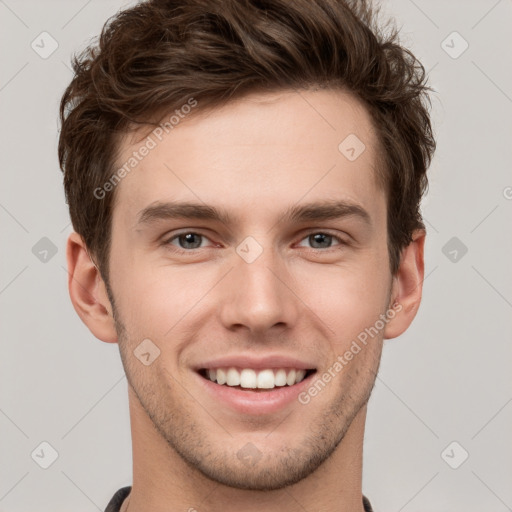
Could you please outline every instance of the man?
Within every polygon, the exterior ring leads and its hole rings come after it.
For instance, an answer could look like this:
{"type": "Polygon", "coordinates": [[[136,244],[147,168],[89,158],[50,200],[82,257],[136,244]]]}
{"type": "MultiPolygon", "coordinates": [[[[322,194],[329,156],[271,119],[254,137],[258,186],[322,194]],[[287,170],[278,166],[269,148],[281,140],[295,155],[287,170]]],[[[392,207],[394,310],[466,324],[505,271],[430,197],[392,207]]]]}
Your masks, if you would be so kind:
{"type": "Polygon", "coordinates": [[[362,492],[362,450],[367,403],[378,371],[383,341],[403,334],[415,316],[421,300],[425,230],[418,207],[427,186],[426,172],[435,147],[427,107],[427,90],[423,67],[397,42],[396,34],[381,35],[369,7],[360,1],[324,0],[188,0],[184,2],[153,0],[119,13],[105,25],[98,45],[74,59],[75,77],[62,98],[59,155],[74,230],[67,243],[70,297],[79,316],[99,340],[118,344],[128,383],[133,451],[133,485],[119,490],[106,508],[107,512],[238,511],[294,511],[359,512],[373,510],[362,492]]]}

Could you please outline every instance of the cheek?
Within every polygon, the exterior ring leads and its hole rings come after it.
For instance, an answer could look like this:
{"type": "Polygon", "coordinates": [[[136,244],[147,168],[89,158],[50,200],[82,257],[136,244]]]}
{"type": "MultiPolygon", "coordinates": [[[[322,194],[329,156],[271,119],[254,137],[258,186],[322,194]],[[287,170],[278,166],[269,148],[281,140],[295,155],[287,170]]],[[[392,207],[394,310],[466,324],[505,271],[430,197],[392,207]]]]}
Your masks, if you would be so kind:
{"type": "Polygon", "coordinates": [[[343,350],[347,343],[356,338],[363,331],[374,324],[387,305],[388,277],[370,268],[366,269],[360,268],[356,269],[319,267],[315,273],[310,273],[308,278],[302,279],[300,290],[297,294],[331,331],[329,331],[336,349],[343,350]]]}
{"type": "Polygon", "coordinates": [[[132,333],[137,333],[147,337],[163,340],[166,335],[171,336],[174,329],[178,329],[201,311],[201,300],[215,283],[214,275],[205,275],[199,271],[192,272],[183,271],[176,267],[158,265],[136,264],[131,268],[118,269],[117,277],[116,300],[123,319],[132,333]]]}

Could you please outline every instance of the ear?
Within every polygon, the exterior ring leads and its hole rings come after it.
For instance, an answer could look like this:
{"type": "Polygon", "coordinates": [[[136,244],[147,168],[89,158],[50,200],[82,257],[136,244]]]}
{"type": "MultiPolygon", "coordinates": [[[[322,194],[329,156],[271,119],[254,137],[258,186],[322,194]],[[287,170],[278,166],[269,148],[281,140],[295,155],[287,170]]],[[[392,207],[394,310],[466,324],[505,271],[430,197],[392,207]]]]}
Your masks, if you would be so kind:
{"type": "Polygon", "coordinates": [[[394,317],[389,316],[390,319],[386,325],[384,332],[384,339],[389,339],[394,338],[402,334],[409,327],[417,313],[421,301],[424,276],[424,245],[426,234],[424,229],[415,230],[412,236],[412,240],[408,246],[403,249],[399,268],[396,274],[393,278],[391,297],[389,308],[395,311],[394,317]]]}
{"type": "Polygon", "coordinates": [[[86,246],[81,236],[73,231],[68,238],[66,252],[68,268],[68,287],[72,303],[76,312],[95,337],[105,342],[112,343],[117,342],[117,334],[112,313],[112,307],[106,291],[106,287],[98,269],[91,259],[87,251],[86,246]]]}

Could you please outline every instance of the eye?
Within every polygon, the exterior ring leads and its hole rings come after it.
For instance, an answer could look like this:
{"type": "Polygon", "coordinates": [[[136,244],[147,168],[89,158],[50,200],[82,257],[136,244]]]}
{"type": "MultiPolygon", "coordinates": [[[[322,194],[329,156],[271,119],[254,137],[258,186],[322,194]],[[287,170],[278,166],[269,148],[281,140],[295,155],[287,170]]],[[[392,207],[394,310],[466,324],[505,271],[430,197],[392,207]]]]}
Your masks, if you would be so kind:
{"type": "Polygon", "coordinates": [[[348,245],[345,241],[339,237],[325,232],[314,232],[316,233],[311,233],[301,240],[306,240],[312,244],[312,249],[330,249],[332,246],[333,239],[339,243],[335,245],[348,245]]]}
{"type": "MultiPolygon", "coordinates": [[[[163,245],[179,253],[189,253],[195,250],[208,247],[213,247],[213,245],[208,246],[206,242],[211,240],[204,235],[193,231],[189,231],[176,234],[169,238],[163,241],[163,245]]],[[[328,252],[329,249],[334,249],[338,246],[345,246],[349,244],[341,238],[327,232],[312,232],[302,239],[299,245],[304,247],[303,242],[306,241],[310,244],[310,248],[314,250],[319,250],[322,252],[328,252]]]]}
{"type": "Polygon", "coordinates": [[[177,250],[192,250],[197,249],[202,247],[202,241],[209,239],[201,234],[194,232],[184,232],[173,236],[165,241],[164,240],[164,245],[172,245],[177,247],[177,250]],[[172,242],[176,241],[177,245],[172,242]]]}

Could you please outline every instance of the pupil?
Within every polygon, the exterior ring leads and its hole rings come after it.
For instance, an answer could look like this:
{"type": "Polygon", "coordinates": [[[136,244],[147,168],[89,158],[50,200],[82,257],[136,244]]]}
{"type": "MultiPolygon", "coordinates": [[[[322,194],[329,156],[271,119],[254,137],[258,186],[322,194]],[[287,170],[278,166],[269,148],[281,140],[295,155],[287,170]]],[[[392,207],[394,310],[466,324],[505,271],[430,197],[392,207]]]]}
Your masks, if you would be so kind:
{"type": "Polygon", "coordinates": [[[180,238],[180,244],[181,246],[185,245],[184,249],[185,248],[190,248],[192,249],[197,248],[201,245],[200,242],[200,236],[194,233],[186,233],[188,234],[180,235],[179,240],[180,238]],[[196,243],[194,243],[194,237],[196,237],[197,238],[196,243]],[[183,242],[184,240],[184,244],[181,244],[182,241],[183,242]]]}
{"type": "Polygon", "coordinates": [[[315,243],[319,242],[322,248],[323,247],[328,247],[330,241],[331,235],[324,234],[322,233],[317,233],[319,234],[310,235],[310,243],[312,240],[312,243],[313,247],[315,243]]]}

